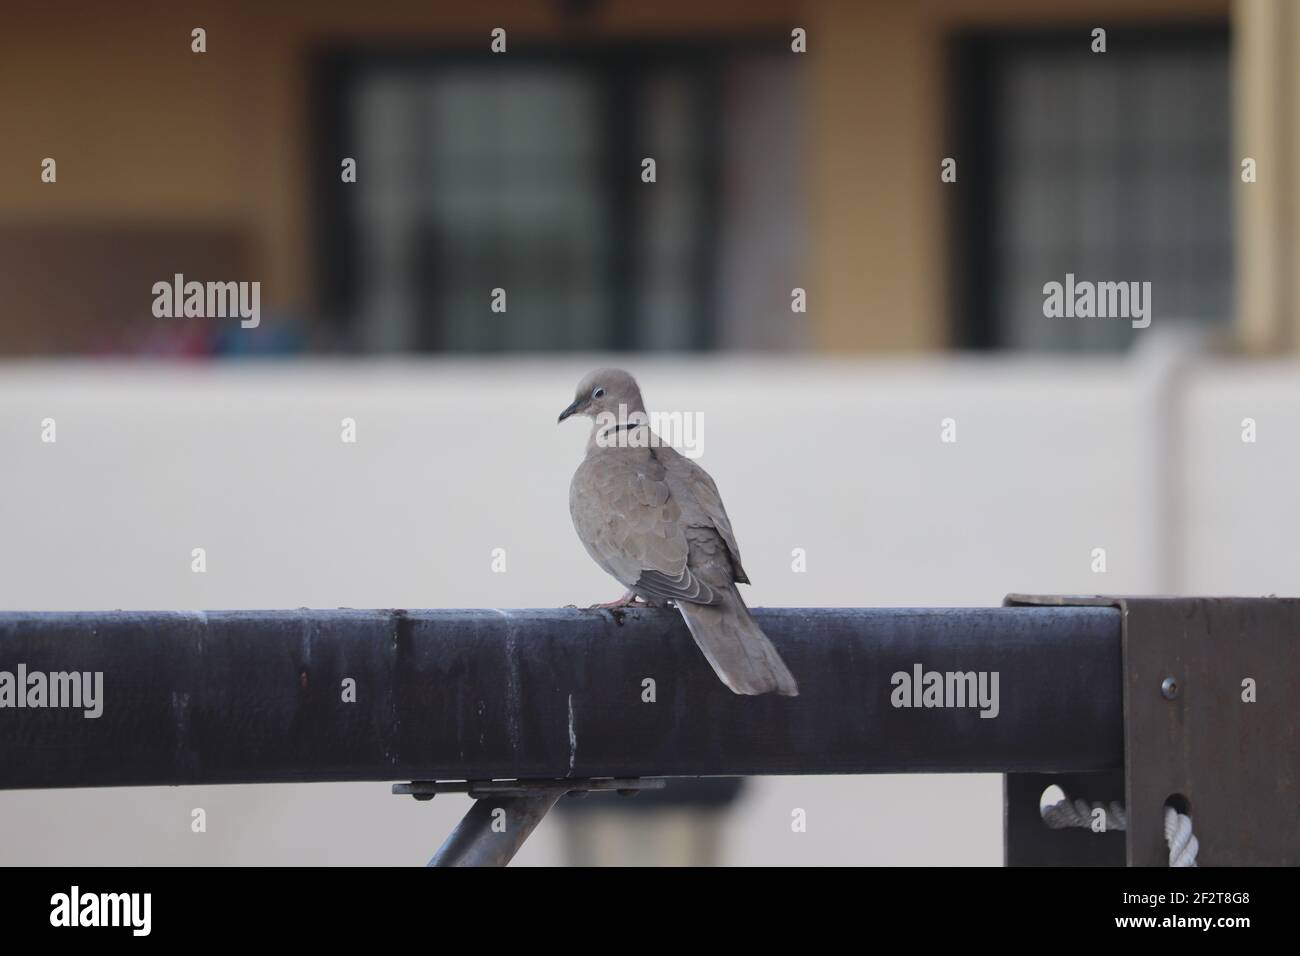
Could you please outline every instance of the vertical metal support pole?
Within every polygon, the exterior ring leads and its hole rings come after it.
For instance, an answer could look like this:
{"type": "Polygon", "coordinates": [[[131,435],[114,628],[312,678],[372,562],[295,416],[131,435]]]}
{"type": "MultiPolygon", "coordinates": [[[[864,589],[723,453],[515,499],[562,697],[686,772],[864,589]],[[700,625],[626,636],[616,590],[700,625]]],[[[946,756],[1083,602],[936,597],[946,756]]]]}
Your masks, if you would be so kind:
{"type": "Polygon", "coordinates": [[[564,789],[546,789],[520,796],[485,796],[478,799],[428,863],[428,867],[478,866],[504,866],[509,863],[529,836],[564,793],[564,789]]]}

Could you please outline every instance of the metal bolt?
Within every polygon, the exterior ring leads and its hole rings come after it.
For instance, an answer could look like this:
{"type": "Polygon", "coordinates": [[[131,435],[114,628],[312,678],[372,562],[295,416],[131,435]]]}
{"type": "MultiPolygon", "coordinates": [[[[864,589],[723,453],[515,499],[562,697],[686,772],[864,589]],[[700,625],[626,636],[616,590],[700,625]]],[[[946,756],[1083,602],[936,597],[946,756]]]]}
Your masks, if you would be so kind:
{"type": "Polygon", "coordinates": [[[1163,697],[1168,700],[1173,700],[1178,697],[1180,689],[1178,682],[1174,677],[1170,676],[1165,678],[1161,685],[1161,692],[1163,697]]]}

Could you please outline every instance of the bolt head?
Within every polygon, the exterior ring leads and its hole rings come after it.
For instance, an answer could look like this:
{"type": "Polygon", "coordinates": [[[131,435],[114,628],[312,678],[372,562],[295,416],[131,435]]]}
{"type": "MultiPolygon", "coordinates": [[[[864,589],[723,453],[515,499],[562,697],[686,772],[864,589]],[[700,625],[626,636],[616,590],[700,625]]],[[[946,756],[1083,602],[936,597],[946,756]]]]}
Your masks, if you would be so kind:
{"type": "Polygon", "coordinates": [[[1161,688],[1161,692],[1163,697],[1168,700],[1174,700],[1179,696],[1180,686],[1176,678],[1169,676],[1162,681],[1161,688]]]}

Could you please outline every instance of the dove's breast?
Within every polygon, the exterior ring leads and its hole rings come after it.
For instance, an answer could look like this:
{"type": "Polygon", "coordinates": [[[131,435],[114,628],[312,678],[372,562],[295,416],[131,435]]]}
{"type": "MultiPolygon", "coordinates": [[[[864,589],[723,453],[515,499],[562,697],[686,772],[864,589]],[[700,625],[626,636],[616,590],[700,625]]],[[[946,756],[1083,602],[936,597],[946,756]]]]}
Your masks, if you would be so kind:
{"type": "Polygon", "coordinates": [[[686,546],[681,530],[681,513],[665,478],[663,465],[642,449],[593,449],[577,469],[570,484],[570,513],[578,536],[595,562],[630,589],[647,569],[664,569],[678,574],[685,564],[686,546]]]}
{"type": "Polygon", "coordinates": [[[576,533],[591,558],[604,570],[626,586],[630,586],[626,569],[621,569],[609,560],[613,555],[609,546],[611,538],[616,534],[620,517],[608,503],[612,463],[594,461],[590,455],[578,466],[571,480],[569,497],[570,513],[576,533]]]}

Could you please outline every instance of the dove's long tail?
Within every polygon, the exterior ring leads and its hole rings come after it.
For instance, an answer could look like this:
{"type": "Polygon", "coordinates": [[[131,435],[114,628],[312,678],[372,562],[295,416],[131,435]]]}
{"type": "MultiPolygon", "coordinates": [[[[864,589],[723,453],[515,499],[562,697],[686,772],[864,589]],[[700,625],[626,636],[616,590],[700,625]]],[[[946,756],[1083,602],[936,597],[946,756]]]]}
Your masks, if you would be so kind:
{"type": "Polygon", "coordinates": [[[694,639],[719,678],[736,694],[757,695],[775,691],[782,696],[798,696],[798,685],[776,649],[754,620],[734,584],[725,589],[714,591],[721,600],[712,606],[678,601],[677,605],[694,639]]]}

